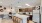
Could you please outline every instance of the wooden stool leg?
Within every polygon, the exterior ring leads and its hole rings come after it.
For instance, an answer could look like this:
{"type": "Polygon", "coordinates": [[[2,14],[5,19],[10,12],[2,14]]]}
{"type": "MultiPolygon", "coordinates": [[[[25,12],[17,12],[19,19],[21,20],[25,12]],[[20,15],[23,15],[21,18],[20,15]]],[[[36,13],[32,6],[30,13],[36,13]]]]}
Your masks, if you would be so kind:
{"type": "Polygon", "coordinates": [[[18,17],[16,17],[16,23],[18,23],[18,17]]]}

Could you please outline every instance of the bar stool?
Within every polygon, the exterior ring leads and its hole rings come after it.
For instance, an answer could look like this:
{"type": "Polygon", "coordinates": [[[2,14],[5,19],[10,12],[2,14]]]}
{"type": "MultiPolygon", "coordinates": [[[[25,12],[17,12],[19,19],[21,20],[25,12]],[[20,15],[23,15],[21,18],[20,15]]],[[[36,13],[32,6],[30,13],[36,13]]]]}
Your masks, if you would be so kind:
{"type": "Polygon", "coordinates": [[[18,19],[18,23],[21,23],[21,20],[23,19],[19,18],[18,19]]]}
{"type": "Polygon", "coordinates": [[[18,17],[16,17],[16,23],[18,23],[18,17]]]}
{"type": "Polygon", "coordinates": [[[16,16],[13,17],[13,22],[17,23],[16,22],[16,16]]]}

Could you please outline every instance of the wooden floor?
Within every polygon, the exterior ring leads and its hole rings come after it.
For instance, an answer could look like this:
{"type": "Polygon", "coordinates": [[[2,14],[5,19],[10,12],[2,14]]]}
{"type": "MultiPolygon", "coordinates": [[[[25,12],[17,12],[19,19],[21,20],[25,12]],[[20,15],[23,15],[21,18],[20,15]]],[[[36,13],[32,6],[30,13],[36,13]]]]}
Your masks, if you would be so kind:
{"type": "Polygon", "coordinates": [[[7,20],[9,19],[4,19],[0,21],[0,23],[13,23],[13,21],[11,19],[7,20]]]}
{"type": "MultiPolygon", "coordinates": [[[[9,19],[2,19],[4,20],[0,19],[0,23],[13,23],[12,19],[7,20],[9,19]]],[[[29,23],[35,23],[33,21],[29,20],[29,23]]],[[[14,23],[15,23],[15,22],[14,21],[14,23]]]]}
{"type": "Polygon", "coordinates": [[[28,23],[35,23],[32,21],[30,19],[28,23]]]}

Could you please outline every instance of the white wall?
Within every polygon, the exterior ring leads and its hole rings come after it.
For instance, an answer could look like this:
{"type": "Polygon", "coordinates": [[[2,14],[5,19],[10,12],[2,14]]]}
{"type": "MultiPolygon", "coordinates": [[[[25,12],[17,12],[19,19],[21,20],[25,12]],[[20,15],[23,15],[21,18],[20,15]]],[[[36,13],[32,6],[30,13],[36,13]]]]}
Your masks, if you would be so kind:
{"type": "Polygon", "coordinates": [[[41,12],[41,23],[42,23],[42,0],[41,1],[41,10],[40,8],[41,12]]]}

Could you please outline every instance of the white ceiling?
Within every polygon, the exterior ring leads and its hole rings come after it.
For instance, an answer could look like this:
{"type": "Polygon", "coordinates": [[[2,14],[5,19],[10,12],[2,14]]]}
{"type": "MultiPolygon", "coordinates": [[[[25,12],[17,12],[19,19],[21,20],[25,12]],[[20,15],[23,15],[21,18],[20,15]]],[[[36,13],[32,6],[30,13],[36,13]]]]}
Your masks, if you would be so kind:
{"type": "Polygon", "coordinates": [[[41,0],[0,0],[0,5],[2,5],[7,6],[8,4],[8,6],[12,4],[12,6],[18,7],[16,6],[28,7],[24,4],[28,4],[32,6],[37,6],[41,4],[41,0]]]}

